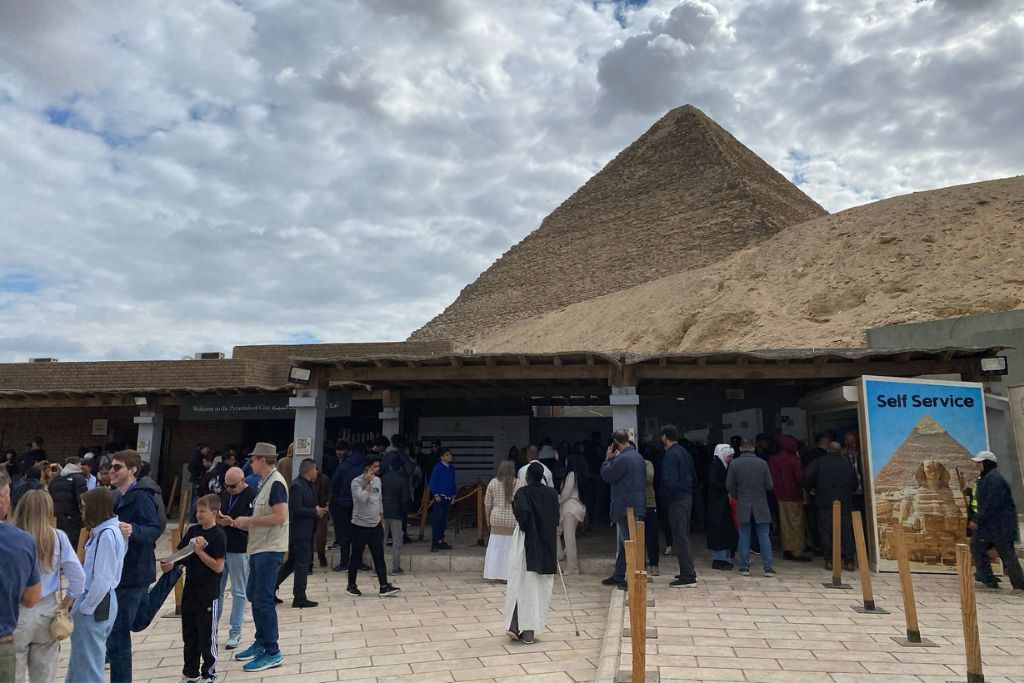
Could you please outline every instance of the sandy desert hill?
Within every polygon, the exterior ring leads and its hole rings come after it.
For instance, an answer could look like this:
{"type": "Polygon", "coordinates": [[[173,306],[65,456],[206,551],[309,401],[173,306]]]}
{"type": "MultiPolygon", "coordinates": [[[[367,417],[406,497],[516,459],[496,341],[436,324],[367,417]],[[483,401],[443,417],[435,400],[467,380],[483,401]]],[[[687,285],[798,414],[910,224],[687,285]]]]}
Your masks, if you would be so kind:
{"type": "Polygon", "coordinates": [[[769,238],[785,227],[827,214],[820,206],[703,113],[690,105],[671,110],[549,215],[534,232],[512,248],[468,286],[448,308],[412,335],[409,341],[464,340],[492,329],[510,329],[523,320],[724,258],[738,250],[769,238]],[[629,267],[610,274],[609,263],[627,263],[629,267]]]}
{"type": "Polygon", "coordinates": [[[864,329],[883,325],[1024,308],[1024,178],[1020,176],[899,196],[811,220],[783,229],[767,240],[732,253],[715,264],[675,274],[569,306],[473,338],[467,345],[481,352],[549,351],[591,349],[662,352],[735,349],[864,346],[864,329]]]}

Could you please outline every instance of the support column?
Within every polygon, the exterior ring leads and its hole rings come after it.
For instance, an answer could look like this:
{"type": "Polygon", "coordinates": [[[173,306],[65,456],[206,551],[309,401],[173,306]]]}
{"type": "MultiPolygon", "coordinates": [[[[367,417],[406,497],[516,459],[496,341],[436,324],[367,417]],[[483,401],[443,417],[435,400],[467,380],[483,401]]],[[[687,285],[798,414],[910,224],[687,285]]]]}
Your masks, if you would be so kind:
{"type": "Polygon", "coordinates": [[[401,434],[401,397],[400,392],[394,391],[383,391],[383,409],[379,414],[379,418],[382,422],[382,434],[390,439],[394,434],[401,434]]]}
{"type": "Polygon", "coordinates": [[[150,464],[150,471],[154,481],[158,480],[161,450],[163,438],[162,432],[163,428],[163,414],[151,408],[142,410],[139,416],[134,417],[133,421],[138,427],[138,432],[136,448],[142,461],[150,464]]]}
{"type": "Polygon", "coordinates": [[[325,422],[327,402],[327,389],[310,388],[296,390],[295,395],[289,401],[289,407],[295,409],[294,432],[295,449],[292,467],[292,479],[298,476],[302,459],[312,458],[317,462],[318,468],[322,468],[323,450],[325,439],[325,422]]]}
{"type": "Polygon", "coordinates": [[[638,443],[638,408],[640,399],[635,386],[628,386],[612,385],[609,400],[612,410],[612,422],[613,429],[625,429],[630,433],[630,437],[633,441],[638,443]]]}

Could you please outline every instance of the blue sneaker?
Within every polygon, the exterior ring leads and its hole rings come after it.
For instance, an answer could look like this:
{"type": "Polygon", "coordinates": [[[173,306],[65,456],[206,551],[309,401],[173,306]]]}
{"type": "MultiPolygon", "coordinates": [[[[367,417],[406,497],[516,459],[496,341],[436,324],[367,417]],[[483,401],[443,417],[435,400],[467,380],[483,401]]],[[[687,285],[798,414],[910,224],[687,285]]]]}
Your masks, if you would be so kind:
{"type": "Polygon", "coordinates": [[[262,646],[255,642],[253,642],[248,648],[240,652],[235,653],[234,659],[238,661],[246,661],[255,659],[264,654],[265,650],[262,646]]]}
{"type": "Polygon", "coordinates": [[[280,651],[273,654],[263,653],[253,660],[243,666],[243,670],[247,672],[257,672],[281,666],[283,663],[283,656],[280,651]]]}

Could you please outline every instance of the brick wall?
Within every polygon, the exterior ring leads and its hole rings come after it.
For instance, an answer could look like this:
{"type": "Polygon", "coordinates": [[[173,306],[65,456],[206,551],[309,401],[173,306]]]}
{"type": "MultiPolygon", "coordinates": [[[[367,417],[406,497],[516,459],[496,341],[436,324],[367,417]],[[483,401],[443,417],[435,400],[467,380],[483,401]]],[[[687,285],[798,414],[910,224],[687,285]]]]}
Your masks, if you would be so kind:
{"type": "Polygon", "coordinates": [[[132,421],[137,412],[133,407],[91,407],[86,408],[53,408],[7,409],[0,410],[0,430],[3,448],[14,448],[21,452],[24,445],[37,435],[45,439],[44,447],[51,461],[57,461],[76,454],[80,446],[101,445],[107,443],[107,437],[91,436],[93,419],[108,419],[108,429],[113,430],[116,439],[134,443],[137,437],[137,427],[132,421]]]}

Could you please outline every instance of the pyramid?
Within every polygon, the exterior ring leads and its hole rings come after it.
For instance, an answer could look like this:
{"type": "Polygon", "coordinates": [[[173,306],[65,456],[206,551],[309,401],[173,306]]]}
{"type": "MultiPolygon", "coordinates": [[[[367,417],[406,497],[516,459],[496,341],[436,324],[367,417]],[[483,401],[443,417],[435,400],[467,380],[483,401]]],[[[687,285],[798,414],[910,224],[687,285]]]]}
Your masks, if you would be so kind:
{"type": "Polygon", "coordinates": [[[902,443],[893,453],[886,464],[875,478],[875,491],[881,493],[916,486],[915,472],[924,460],[938,460],[949,470],[951,486],[958,489],[956,473],[957,467],[965,477],[974,469],[970,460],[972,453],[946,432],[946,430],[927,413],[921,418],[902,443]]]}
{"type": "Polygon", "coordinates": [[[688,105],[669,112],[554,211],[533,232],[507,252],[461,292],[455,303],[410,336],[410,341],[463,340],[547,312],[707,264],[774,235],[785,227],[827,214],[822,208],[698,109],[688,105]]]}

